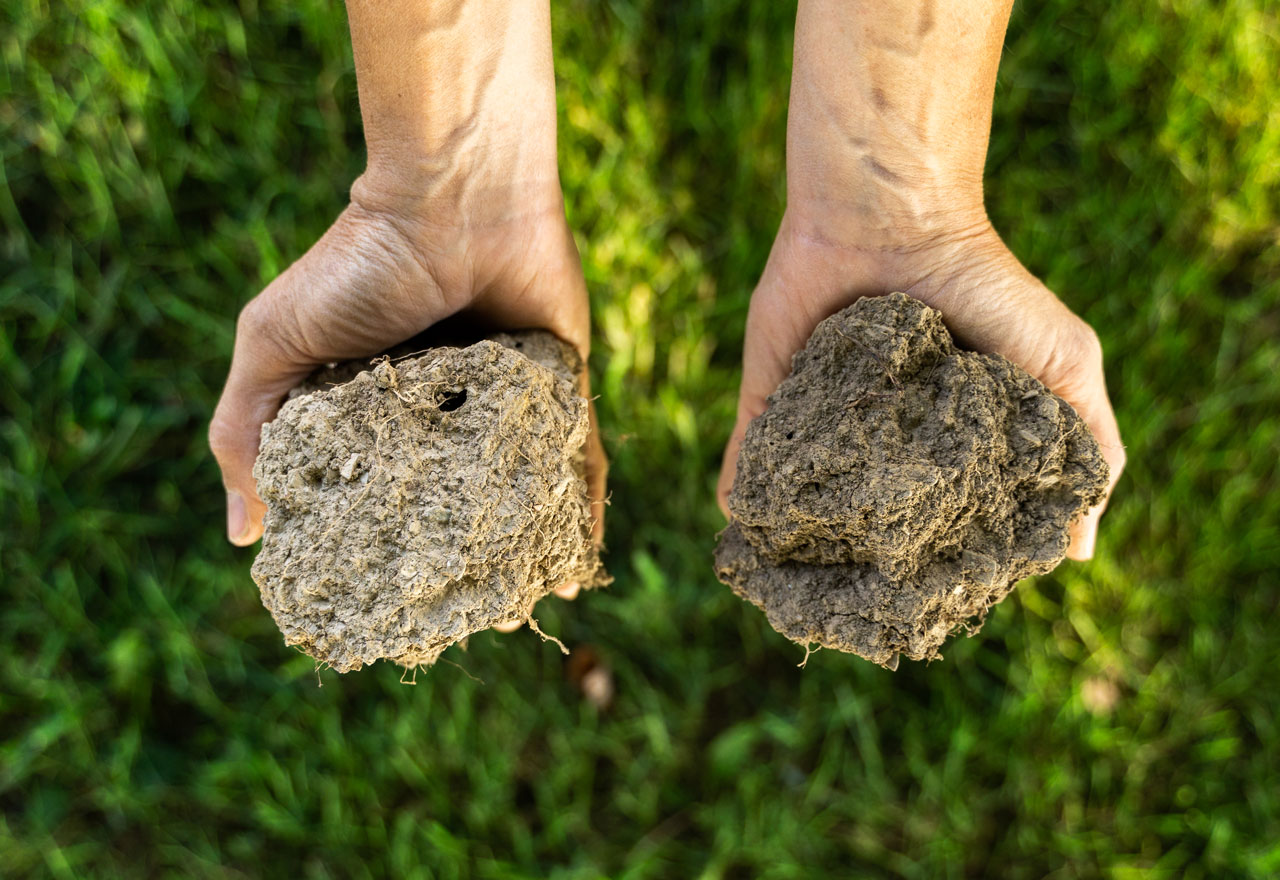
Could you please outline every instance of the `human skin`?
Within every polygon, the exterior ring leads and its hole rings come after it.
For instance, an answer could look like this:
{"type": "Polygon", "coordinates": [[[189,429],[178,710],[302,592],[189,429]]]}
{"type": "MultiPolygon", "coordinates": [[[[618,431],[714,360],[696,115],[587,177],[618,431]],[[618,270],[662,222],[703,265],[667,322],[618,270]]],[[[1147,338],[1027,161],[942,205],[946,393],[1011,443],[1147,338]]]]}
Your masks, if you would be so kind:
{"type": "MultiPolygon", "coordinates": [[[[799,0],[787,135],[787,207],[748,312],[737,420],[724,457],[717,495],[726,517],[739,448],[749,422],[766,408],[766,398],[790,372],[790,361],[821,320],[863,296],[902,291],[939,310],[960,343],[979,352],[998,352],[1037,378],[1072,405],[1091,428],[1110,467],[1109,497],[1124,467],[1125,453],[1105,384],[1102,349],[1095,331],[1019,263],[992,227],[984,208],[983,173],[999,57],[1012,3],[970,0],[851,3],[840,0],[799,0]]],[[[1071,526],[1070,558],[1092,557],[1105,500],[1071,526]]]]}
{"type": "MultiPolygon", "coordinates": [[[[208,435],[227,490],[227,531],[230,542],[246,547],[261,538],[265,510],[252,477],[262,424],[272,419],[288,391],[320,364],[377,354],[449,316],[464,312],[498,328],[546,328],[576,347],[586,361],[590,348],[588,298],[576,246],[566,221],[556,161],[556,123],[549,4],[506,0],[348,0],[347,6],[368,157],[366,170],[352,185],[349,205],[312,248],[246,305],[238,318],[232,365],[208,435]]],[[[597,541],[601,535],[606,464],[593,412],[586,467],[597,541]]],[[[566,583],[556,593],[571,599],[579,587],[566,583]]],[[[585,371],[580,391],[590,399],[585,371]]]]}

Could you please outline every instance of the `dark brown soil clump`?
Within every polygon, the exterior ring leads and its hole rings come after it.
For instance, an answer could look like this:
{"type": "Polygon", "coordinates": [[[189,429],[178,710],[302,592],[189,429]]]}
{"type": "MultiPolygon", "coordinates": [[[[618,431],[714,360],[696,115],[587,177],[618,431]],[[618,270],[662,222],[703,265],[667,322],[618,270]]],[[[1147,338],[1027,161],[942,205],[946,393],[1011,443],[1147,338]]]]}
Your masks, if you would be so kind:
{"type": "Polygon", "coordinates": [[[607,581],[591,539],[590,505],[582,472],[582,449],[588,433],[588,404],[577,391],[575,352],[549,333],[534,331],[500,336],[465,347],[434,348],[411,357],[338,365],[314,375],[264,428],[255,474],[260,495],[268,506],[262,547],[252,570],[266,606],[289,643],[340,672],[385,658],[407,667],[433,663],[446,647],[502,621],[527,618],[537,600],[570,580],[589,588],[607,581]]]}
{"type": "Polygon", "coordinates": [[[768,409],[748,426],[729,503],[732,519],[715,552],[719,579],[764,610],[772,627],[793,640],[855,653],[893,669],[900,658],[930,659],[958,626],[976,633],[986,614],[1023,577],[1051,571],[1066,555],[1068,526],[1078,514],[1100,501],[1109,474],[1095,439],[1072,407],[1001,356],[959,351],[936,310],[902,294],[863,299],[822,322],[793,361],[791,374],[770,398],[768,409]]]}

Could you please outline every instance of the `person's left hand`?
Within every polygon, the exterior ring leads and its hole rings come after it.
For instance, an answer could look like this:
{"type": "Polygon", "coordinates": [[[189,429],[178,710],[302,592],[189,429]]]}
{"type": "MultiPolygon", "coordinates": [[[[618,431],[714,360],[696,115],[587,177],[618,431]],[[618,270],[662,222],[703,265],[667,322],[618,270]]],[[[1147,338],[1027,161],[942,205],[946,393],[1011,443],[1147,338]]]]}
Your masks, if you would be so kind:
{"type": "MultiPolygon", "coordinates": [[[[1122,474],[1126,456],[1105,384],[1102,349],[1096,333],[1018,262],[980,211],[953,225],[914,237],[897,228],[894,242],[870,248],[862,242],[879,240],[874,233],[841,239],[842,224],[824,224],[821,213],[788,209],[749,310],[744,347],[743,374],[735,428],[725,450],[717,494],[722,511],[729,517],[728,500],[736,472],[738,451],[749,423],[766,409],[766,399],[790,373],[792,355],[803,347],[820,321],[864,296],[902,291],[941,311],[949,328],[961,343],[978,351],[1002,353],[1066,400],[1089,425],[1109,466],[1108,497],[1122,474]]],[[[1093,556],[1099,521],[1107,503],[1105,499],[1071,525],[1069,557],[1082,561],[1093,556]]]]}

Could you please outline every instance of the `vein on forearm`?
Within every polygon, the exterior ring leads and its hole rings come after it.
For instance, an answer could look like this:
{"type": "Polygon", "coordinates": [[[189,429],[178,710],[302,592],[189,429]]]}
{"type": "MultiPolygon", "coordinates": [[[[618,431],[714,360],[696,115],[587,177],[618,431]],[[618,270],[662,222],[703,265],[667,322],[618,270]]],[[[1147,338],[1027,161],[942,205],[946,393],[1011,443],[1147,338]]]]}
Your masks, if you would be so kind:
{"type": "Polygon", "coordinates": [[[543,152],[554,152],[554,82],[551,67],[550,22],[546,2],[511,3],[507,0],[458,0],[442,3],[425,0],[347,0],[360,99],[371,163],[388,156],[414,156],[426,176],[465,177],[472,157],[491,149],[510,150],[533,144],[543,152]]]}
{"type": "Polygon", "coordinates": [[[846,199],[862,211],[918,212],[950,190],[980,191],[996,70],[1011,0],[953,0],[940,6],[933,0],[903,0],[850,3],[839,0],[801,0],[798,15],[788,145],[789,195],[811,200],[846,199]]]}

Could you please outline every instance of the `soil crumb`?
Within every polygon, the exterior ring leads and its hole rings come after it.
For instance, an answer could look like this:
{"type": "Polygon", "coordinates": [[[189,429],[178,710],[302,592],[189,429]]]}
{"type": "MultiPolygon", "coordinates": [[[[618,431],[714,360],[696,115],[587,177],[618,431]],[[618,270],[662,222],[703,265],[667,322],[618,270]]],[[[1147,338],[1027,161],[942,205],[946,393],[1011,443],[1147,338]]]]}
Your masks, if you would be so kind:
{"type": "Polygon", "coordinates": [[[529,617],[534,603],[565,582],[577,581],[585,588],[608,583],[591,538],[590,504],[583,475],[583,447],[588,434],[588,402],[577,393],[577,352],[548,332],[501,334],[465,347],[440,347],[332,366],[313,375],[285,403],[275,420],[264,426],[255,472],[259,493],[268,506],[263,543],[251,572],[286,642],[342,673],[385,658],[408,668],[432,664],[445,648],[497,623],[529,617]]]}
{"type": "Polygon", "coordinates": [[[769,399],[768,409],[748,426],[729,503],[732,519],[714,554],[718,578],[763,610],[773,628],[795,641],[853,653],[894,670],[901,655],[917,660],[939,658],[938,648],[957,627],[976,633],[987,613],[1021,578],[1050,571],[1065,557],[1070,522],[1101,499],[1109,472],[1095,439],[1072,408],[1035,379],[1000,356],[958,350],[938,312],[901,293],[861,300],[823,321],[792,362],[792,373],[769,399]]]}

